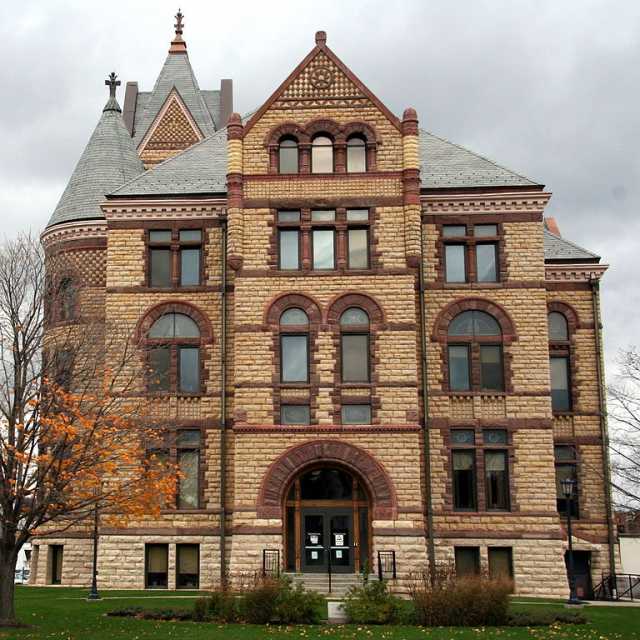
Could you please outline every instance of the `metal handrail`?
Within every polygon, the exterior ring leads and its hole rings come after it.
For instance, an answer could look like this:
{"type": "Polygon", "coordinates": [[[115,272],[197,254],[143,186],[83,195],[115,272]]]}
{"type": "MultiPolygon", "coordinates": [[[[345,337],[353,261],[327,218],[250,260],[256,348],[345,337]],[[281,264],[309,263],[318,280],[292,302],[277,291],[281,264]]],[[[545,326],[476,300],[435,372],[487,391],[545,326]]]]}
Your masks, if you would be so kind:
{"type": "Polygon", "coordinates": [[[384,551],[378,551],[378,576],[380,581],[384,580],[386,575],[391,574],[392,579],[397,579],[396,558],[396,554],[395,550],[386,550],[384,551]]]}
{"type": "Polygon", "coordinates": [[[280,573],[280,551],[277,549],[263,549],[262,577],[272,576],[279,577],[280,573]]]}
{"type": "Polygon", "coordinates": [[[640,574],[614,574],[612,575],[603,576],[601,581],[594,590],[594,598],[597,600],[616,600],[627,599],[634,601],[640,592],[640,574]],[[619,585],[628,581],[628,587],[619,589],[619,585]],[[634,596],[634,590],[637,592],[634,596]]]}

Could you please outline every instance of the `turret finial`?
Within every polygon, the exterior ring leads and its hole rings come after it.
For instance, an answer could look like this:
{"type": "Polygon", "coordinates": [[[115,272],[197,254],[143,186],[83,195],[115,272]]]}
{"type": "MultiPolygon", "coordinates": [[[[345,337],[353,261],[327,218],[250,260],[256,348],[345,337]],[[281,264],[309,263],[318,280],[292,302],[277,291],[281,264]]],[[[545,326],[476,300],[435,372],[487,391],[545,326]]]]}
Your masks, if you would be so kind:
{"type": "Polygon", "coordinates": [[[175,16],[176,22],[174,26],[175,28],[176,40],[182,40],[183,28],[183,15],[180,8],[175,16]]]}
{"type": "Polygon", "coordinates": [[[117,80],[117,76],[115,72],[111,72],[109,75],[107,80],[105,80],[105,85],[109,86],[110,98],[115,99],[116,95],[116,88],[121,85],[121,81],[117,80]]]}
{"type": "Polygon", "coordinates": [[[174,25],[175,29],[175,36],[171,43],[169,53],[182,53],[186,54],[187,50],[186,47],[186,43],[183,38],[183,33],[184,27],[183,20],[184,16],[180,8],[174,18],[176,21],[174,25]]]}

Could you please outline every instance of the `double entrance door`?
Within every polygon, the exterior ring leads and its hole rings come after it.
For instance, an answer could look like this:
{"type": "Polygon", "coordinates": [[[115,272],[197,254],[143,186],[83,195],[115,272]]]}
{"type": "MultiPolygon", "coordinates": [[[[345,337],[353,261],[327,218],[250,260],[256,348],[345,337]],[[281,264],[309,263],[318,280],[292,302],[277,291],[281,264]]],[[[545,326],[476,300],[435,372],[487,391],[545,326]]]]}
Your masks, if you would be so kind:
{"type": "Polygon", "coordinates": [[[353,520],[353,510],[348,508],[331,507],[327,508],[303,508],[301,510],[302,540],[301,559],[302,571],[309,572],[329,572],[329,567],[333,573],[353,573],[355,564],[355,548],[353,520]]]}

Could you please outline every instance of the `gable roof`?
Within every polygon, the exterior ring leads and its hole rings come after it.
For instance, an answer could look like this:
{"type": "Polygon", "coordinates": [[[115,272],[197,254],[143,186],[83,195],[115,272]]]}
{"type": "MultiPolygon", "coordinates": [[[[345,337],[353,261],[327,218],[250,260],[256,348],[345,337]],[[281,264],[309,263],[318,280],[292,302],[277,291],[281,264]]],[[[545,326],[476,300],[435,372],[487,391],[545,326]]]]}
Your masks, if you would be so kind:
{"type": "Polygon", "coordinates": [[[449,141],[421,129],[420,134],[421,175],[423,189],[481,187],[527,186],[538,187],[543,185],[535,181],[495,163],[487,158],[449,141]]]}
{"type": "Polygon", "coordinates": [[[115,98],[110,98],[104,108],[100,119],[83,152],[60,199],[46,227],[64,222],[76,220],[102,218],[103,214],[100,205],[104,200],[106,195],[119,185],[143,171],[143,165],[138,156],[129,133],[123,121],[120,107],[115,98]]]}
{"type": "MultiPolygon", "coordinates": [[[[176,89],[197,125],[204,136],[212,135],[215,131],[215,125],[214,120],[205,102],[186,53],[174,53],[170,52],[157,79],[153,90],[147,99],[140,119],[136,118],[136,127],[133,138],[136,147],[140,144],[162,108],[172,90],[176,89]]],[[[139,102],[138,108],[142,107],[139,102]]]]}
{"type": "Polygon", "coordinates": [[[600,261],[600,256],[585,249],[559,236],[552,233],[545,227],[544,230],[544,248],[545,262],[556,263],[554,262],[597,263],[600,261]]]}

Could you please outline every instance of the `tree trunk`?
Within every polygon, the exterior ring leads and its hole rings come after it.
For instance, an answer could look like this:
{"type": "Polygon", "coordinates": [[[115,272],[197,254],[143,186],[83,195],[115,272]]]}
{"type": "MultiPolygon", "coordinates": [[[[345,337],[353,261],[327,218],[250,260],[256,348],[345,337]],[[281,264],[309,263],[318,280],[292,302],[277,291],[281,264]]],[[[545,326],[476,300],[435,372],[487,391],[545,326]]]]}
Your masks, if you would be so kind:
{"type": "Polygon", "coordinates": [[[17,557],[12,555],[9,559],[3,560],[0,564],[0,626],[15,625],[16,621],[14,597],[15,595],[15,586],[14,582],[17,557]]]}

